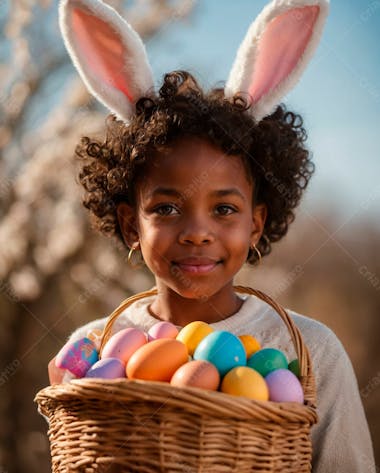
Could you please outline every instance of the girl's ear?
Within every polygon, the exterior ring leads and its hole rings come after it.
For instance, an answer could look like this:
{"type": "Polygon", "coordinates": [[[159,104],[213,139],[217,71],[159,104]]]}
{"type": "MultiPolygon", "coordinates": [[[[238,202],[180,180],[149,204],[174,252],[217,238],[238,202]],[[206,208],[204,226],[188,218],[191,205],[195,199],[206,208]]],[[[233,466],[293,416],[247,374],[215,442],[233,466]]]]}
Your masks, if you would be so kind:
{"type": "Polygon", "coordinates": [[[273,112],[282,99],[296,84],[310,60],[319,42],[329,7],[329,0],[274,0],[266,6],[250,27],[238,51],[225,88],[225,97],[232,97],[237,93],[249,94],[252,103],[251,112],[257,121],[273,112]]]}
{"type": "Polygon", "coordinates": [[[117,215],[118,221],[122,235],[126,245],[131,248],[134,243],[138,242],[139,238],[137,227],[136,216],[135,211],[132,206],[122,201],[117,207],[117,215]]]}
{"type": "Polygon", "coordinates": [[[138,34],[114,9],[99,0],[61,0],[59,14],[59,22],[65,45],[75,66],[89,91],[93,95],[116,115],[121,120],[128,122],[134,111],[134,104],[138,99],[151,93],[153,88],[153,77],[144,46],[138,34]]]}
{"type": "Polygon", "coordinates": [[[267,215],[267,208],[265,204],[259,204],[254,206],[252,213],[252,227],[253,229],[251,235],[251,244],[257,244],[261,237],[263,233],[266,219],[267,215]]]}

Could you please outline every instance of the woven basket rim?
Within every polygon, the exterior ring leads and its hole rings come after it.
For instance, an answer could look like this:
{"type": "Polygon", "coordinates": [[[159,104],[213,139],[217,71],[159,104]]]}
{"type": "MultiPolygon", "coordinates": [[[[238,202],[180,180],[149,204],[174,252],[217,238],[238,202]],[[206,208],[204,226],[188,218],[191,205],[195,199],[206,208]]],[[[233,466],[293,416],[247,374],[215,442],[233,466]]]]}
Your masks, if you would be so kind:
{"type": "Polygon", "coordinates": [[[234,396],[217,391],[212,391],[194,387],[176,387],[165,382],[122,379],[105,380],[98,378],[81,378],[83,379],[72,380],[68,383],[49,386],[42,389],[36,395],[34,401],[39,404],[41,412],[46,415],[54,403],[64,404],[75,401],[94,402],[104,401],[108,402],[145,401],[161,403],[165,401],[165,406],[172,407],[180,407],[186,410],[184,406],[189,406],[189,412],[199,411],[203,416],[206,411],[208,416],[216,415],[225,419],[246,420],[252,420],[264,422],[273,422],[277,424],[288,423],[307,423],[312,425],[317,422],[316,410],[312,405],[293,402],[279,402],[254,400],[241,396],[234,396]]]}

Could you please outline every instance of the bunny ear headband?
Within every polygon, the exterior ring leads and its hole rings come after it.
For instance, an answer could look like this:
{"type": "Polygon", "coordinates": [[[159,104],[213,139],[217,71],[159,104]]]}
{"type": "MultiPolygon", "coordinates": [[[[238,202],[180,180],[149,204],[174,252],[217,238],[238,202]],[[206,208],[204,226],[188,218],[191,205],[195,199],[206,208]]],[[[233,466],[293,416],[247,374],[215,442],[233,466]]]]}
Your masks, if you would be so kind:
{"type": "MultiPolygon", "coordinates": [[[[272,113],[282,99],[295,85],[311,58],[318,44],[328,12],[329,4],[328,0],[273,0],[262,11],[251,25],[237,52],[236,58],[225,87],[225,97],[231,97],[238,93],[249,94],[253,105],[248,109],[257,121],[272,113]]],[[[60,4],[59,21],[65,44],[73,62],[89,91],[93,95],[121,120],[128,123],[135,110],[134,105],[140,97],[152,95],[154,88],[153,75],[142,40],[133,28],[112,8],[99,0],[62,0],[60,4]]]]}

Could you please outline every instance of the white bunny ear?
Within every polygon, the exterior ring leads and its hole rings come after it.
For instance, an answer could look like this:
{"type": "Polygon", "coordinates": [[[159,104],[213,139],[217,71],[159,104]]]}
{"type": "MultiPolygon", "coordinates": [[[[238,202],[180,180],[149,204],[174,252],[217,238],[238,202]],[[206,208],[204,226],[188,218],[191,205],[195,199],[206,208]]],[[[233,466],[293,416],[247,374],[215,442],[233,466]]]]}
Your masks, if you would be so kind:
{"type": "Polygon", "coordinates": [[[89,91],[93,95],[123,121],[128,122],[134,111],[134,105],[137,100],[151,91],[154,85],[153,77],[144,46],[141,39],[134,29],[112,8],[99,0],[64,0],[60,2],[59,17],[59,23],[66,47],[73,62],[89,91]]]}
{"type": "Polygon", "coordinates": [[[225,97],[231,97],[238,92],[249,94],[252,101],[251,112],[257,121],[273,112],[284,96],[294,87],[310,60],[319,42],[329,7],[329,0],[274,0],[264,8],[260,14],[251,25],[238,51],[225,88],[225,97]]]}

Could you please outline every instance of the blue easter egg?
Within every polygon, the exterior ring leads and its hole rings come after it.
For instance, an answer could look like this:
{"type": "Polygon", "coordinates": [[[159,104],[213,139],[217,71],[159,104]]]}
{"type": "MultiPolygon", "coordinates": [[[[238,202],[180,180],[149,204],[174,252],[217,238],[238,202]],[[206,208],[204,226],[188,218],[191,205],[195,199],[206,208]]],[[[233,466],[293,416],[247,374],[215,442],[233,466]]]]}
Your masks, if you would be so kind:
{"type": "Polygon", "coordinates": [[[205,360],[210,362],[215,365],[218,370],[221,377],[223,377],[227,372],[236,367],[246,365],[246,352],[243,344],[238,337],[231,333],[226,331],[214,331],[202,339],[202,340],[196,348],[193,357],[194,360],[205,360]]]}

